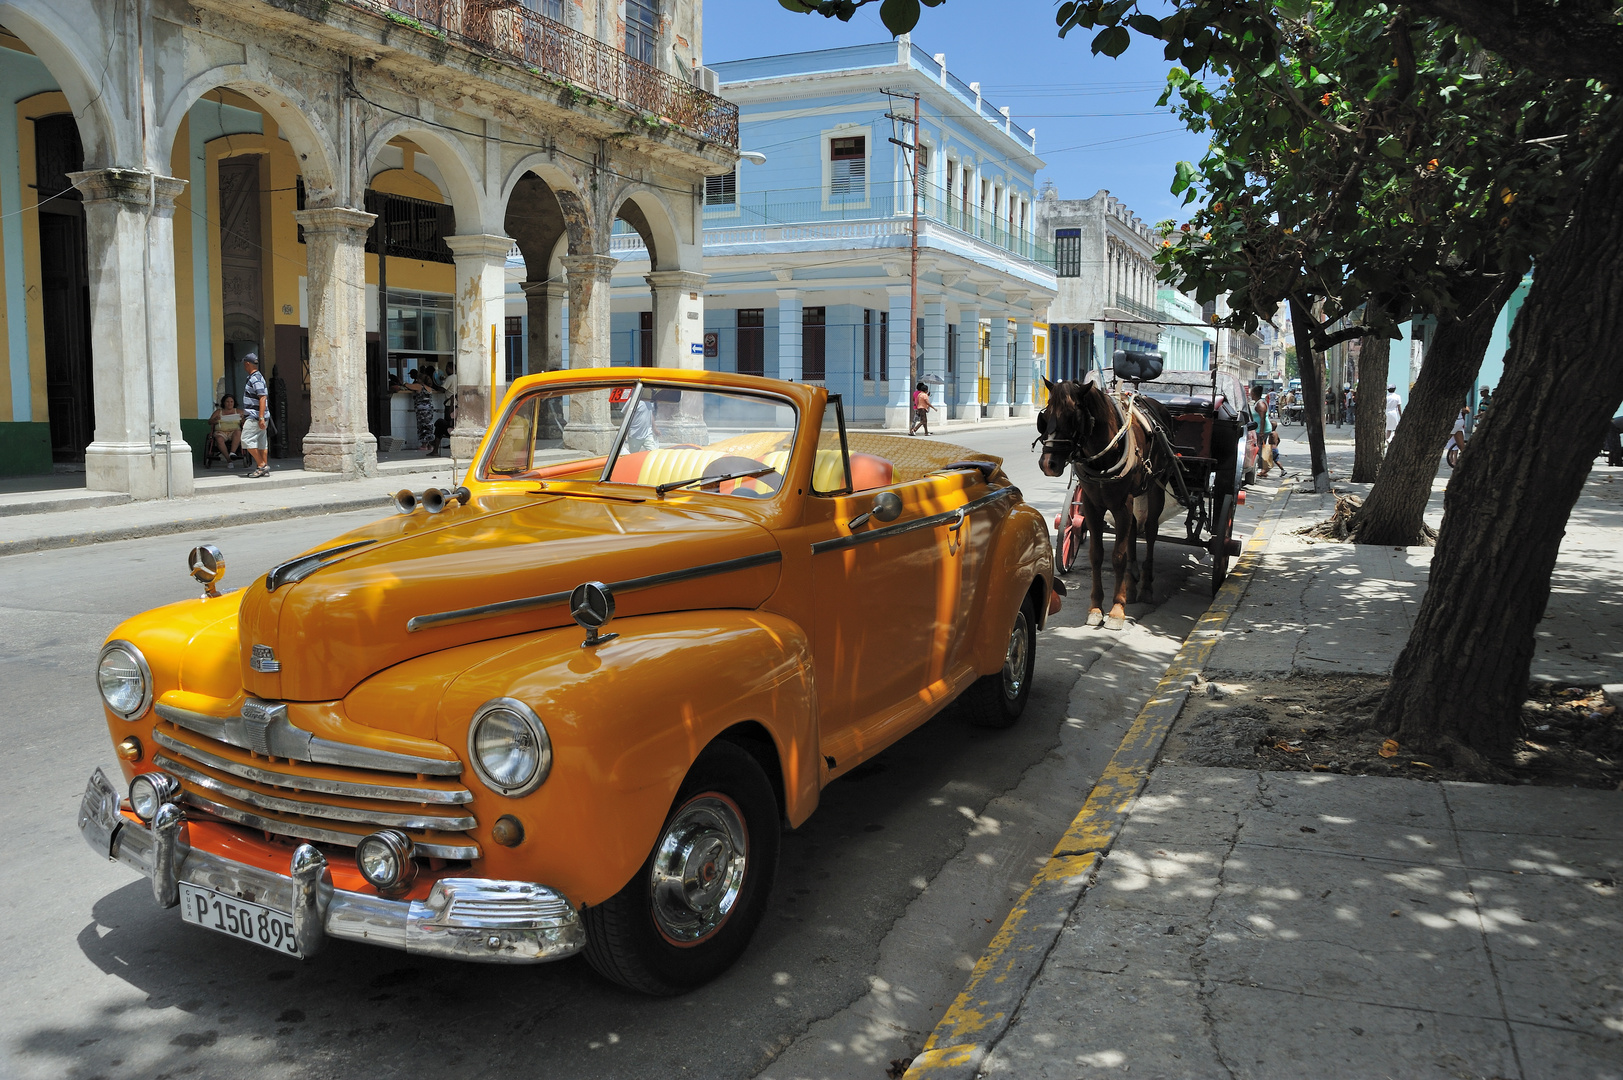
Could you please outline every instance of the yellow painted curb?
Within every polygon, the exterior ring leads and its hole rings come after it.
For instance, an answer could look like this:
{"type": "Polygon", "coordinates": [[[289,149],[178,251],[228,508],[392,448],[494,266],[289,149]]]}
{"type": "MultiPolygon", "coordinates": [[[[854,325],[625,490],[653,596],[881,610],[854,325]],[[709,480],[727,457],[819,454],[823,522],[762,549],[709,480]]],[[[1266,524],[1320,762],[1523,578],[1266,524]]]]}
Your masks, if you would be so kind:
{"type": "Polygon", "coordinates": [[[991,1047],[1005,1030],[1075,905],[1090,884],[1098,864],[1114,844],[1193,683],[1249,586],[1257,563],[1288,503],[1288,492],[1281,490],[1216,596],[1164,673],[1153,694],[1141,709],[1075,818],[977,961],[963,991],[955,999],[906,1073],[906,1080],[973,1078],[991,1047]]]}

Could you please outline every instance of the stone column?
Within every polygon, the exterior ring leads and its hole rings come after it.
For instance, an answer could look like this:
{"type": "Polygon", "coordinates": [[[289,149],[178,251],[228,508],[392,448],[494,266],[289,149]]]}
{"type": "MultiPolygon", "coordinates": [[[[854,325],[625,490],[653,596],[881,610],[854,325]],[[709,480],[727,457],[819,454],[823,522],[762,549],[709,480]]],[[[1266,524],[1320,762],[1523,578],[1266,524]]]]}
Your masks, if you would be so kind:
{"type": "Polygon", "coordinates": [[[561,281],[526,282],[521,286],[526,296],[528,330],[526,364],[526,374],[533,374],[560,369],[563,365],[562,319],[566,288],[561,281]]]}
{"type": "MultiPolygon", "coordinates": [[[[559,259],[565,268],[569,310],[569,352],[571,369],[610,367],[611,332],[610,327],[611,280],[619,261],[608,255],[570,255],[559,259]]],[[[608,391],[571,395],[569,415],[564,434],[565,446],[593,454],[604,454],[611,446],[618,427],[611,422],[608,391]]]]}
{"type": "Polygon", "coordinates": [[[702,369],[704,365],[703,347],[704,289],[710,275],[688,271],[655,271],[644,276],[651,289],[655,367],[702,369]]]}
{"type": "Polygon", "coordinates": [[[608,367],[611,363],[610,297],[613,272],[618,265],[618,260],[609,255],[572,255],[559,258],[565,269],[569,311],[569,349],[571,369],[608,367]]]}
{"type": "Polygon", "coordinates": [[[89,277],[91,353],[94,366],[94,434],[86,452],[86,488],[127,493],[141,500],[193,494],[192,450],[181,436],[173,231],[174,201],[187,182],[147,172],[119,168],[74,172],[70,178],[84,195],[89,277]]]}
{"type": "Polygon", "coordinates": [[[451,438],[451,457],[465,461],[472,457],[490,423],[494,409],[505,389],[505,366],[502,355],[506,260],[513,243],[510,237],[488,234],[446,236],[455,264],[456,369],[457,381],[456,426],[451,438]]]}
{"type": "Polygon", "coordinates": [[[954,419],[977,421],[981,420],[981,404],[979,400],[980,314],[978,307],[960,307],[958,327],[959,337],[957,361],[958,402],[954,410],[954,419]]]}
{"type": "Polygon", "coordinates": [[[944,298],[938,294],[921,297],[921,312],[924,324],[922,344],[923,352],[920,375],[933,375],[942,380],[940,384],[924,379],[930,388],[932,402],[941,411],[932,414],[932,418],[946,418],[948,414],[946,385],[947,333],[944,298]]]}
{"type": "Polygon", "coordinates": [[[991,314],[988,341],[988,354],[987,369],[989,384],[989,404],[986,415],[990,419],[1007,419],[1011,414],[1008,396],[1008,320],[1005,312],[994,310],[991,314]]]}
{"type": "Polygon", "coordinates": [[[1016,317],[1015,321],[1015,398],[1012,415],[1019,417],[1028,417],[1034,415],[1033,381],[1033,320],[1029,317],[1016,317]]]}
{"type": "Polygon", "coordinates": [[[910,411],[912,384],[910,377],[909,343],[910,339],[909,326],[912,321],[910,286],[886,286],[888,297],[888,364],[887,403],[884,425],[887,429],[907,429],[910,425],[910,411]]]}
{"type": "Polygon", "coordinates": [[[366,295],[364,273],[364,244],[375,215],[342,206],[295,211],[295,220],[304,227],[306,242],[308,325],[311,405],[311,427],[302,444],[305,469],[338,473],[346,477],[374,476],[378,473],[376,440],[368,426],[365,361],[366,295]]]}
{"type": "Polygon", "coordinates": [[[778,301],[778,367],[777,378],[789,381],[800,381],[802,377],[803,313],[803,302],[799,290],[777,290],[778,301]]]}

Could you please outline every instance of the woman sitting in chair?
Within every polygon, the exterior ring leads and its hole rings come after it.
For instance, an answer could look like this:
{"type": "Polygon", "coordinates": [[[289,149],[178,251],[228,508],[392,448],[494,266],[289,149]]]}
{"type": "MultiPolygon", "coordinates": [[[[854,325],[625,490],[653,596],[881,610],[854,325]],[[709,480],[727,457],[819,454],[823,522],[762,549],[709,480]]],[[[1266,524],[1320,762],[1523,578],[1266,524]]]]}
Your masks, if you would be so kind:
{"type": "Polygon", "coordinates": [[[228,393],[221,400],[219,406],[209,418],[210,428],[210,438],[214,441],[221,459],[229,465],[232,455],[240,453],[241,427],[244,414],[237,407],[236,398],[228,393]]]}

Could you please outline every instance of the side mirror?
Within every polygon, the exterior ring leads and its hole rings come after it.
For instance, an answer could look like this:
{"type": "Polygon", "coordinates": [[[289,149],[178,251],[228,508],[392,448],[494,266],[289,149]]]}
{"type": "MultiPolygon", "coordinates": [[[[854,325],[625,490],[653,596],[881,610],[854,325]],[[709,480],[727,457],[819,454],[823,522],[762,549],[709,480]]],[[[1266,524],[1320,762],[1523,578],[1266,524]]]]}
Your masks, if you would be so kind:
{"type": "Polygon", "coordinates": [[[900,516],[903,510],[903,502],[896,493],[889,491],[880,493],[875,499],[871,513],[874,518],[882,522],[888,522],[893,521],[900,516]]]}

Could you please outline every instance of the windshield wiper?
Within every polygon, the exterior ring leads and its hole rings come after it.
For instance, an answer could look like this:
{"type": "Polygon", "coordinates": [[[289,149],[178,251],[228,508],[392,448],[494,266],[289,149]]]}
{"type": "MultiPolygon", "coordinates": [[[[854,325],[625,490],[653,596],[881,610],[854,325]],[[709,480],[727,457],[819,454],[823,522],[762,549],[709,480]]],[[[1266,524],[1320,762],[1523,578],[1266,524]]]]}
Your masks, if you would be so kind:
{"type": "Polygon", "coordinates": [[[778,471],[770,467],[764,467],[756,470],[711,476],[707,475],[683,480],[664,483],[655,488],[656,495],[662,496],[669,491],[695,484],[709,486],[731,480],[753,478],[778,471]]]}

